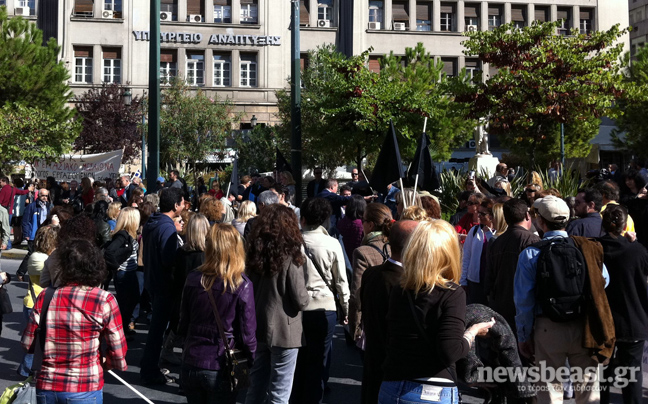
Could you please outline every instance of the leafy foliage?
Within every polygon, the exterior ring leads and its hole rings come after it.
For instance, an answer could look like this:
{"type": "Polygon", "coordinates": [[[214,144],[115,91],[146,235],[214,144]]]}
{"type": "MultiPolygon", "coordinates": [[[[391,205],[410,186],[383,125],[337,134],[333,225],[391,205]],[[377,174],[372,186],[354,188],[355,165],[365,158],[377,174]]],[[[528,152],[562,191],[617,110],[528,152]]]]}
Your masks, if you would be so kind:
{"type": "Polygon", "coordinates": [[[267,172],[273,171],[275,167],[276,154],[275,151],[277,146],[288,160],[290,157],[289,153],[290,149],[286,140],[278,136],[274,127],[260,125],[256,125],[252,130],[246,133],[242,132],[234,134],[234,139],[239,157],[238,165],[240,173],[267,172]]]}
{"type": "Polygon", "coordinates": [[[101,88],[92,88],[80,96],[75,101],[79,117],[82,124],[82,132],[75,142],[75,150],[84,150],[91,153],[99,153],[122,149],[124,150],[123,161],[127,162],[140,155],[142,138],[137,126],[141,119],[141,98],[134,97],[130,106],[125,105],[122,100],[122,95],[124,91],[124,87],[118,84],[103,84],[101,88]]]}
{"type": "Polygon", "coordinates": [[[171,86],[163,90],[162,97],[162,105],[160,117],[160,158],[161,166],[168,166],[180,169],[186,169],[187,164],[192,164],[205,160],[209,153],[225,148],[225,143],[234,123],[238,120],[238,116],[233,113],[232,104],[229,100],[222,101],[209,98],[200,90],[195,92],[188,87],[182,78],[176,76],[171,82],[171,86]]]}
{"type": "Polygon", "coordinates": [[[605,31],[584,35],[573,29],[570,36],[555,35],[555,31],[561,22],[550,22],[517,29],[511,24],[505,24],[491,31],[466,32],[469,39],[463,42],[466,55],[478,55],[481,60],[500,70],[485,83],[456,82],[453,88],[457,96],[456,100],[470,107],[469,118],[487,117],[490,125],[489,132],[497,134],[503,146],[511,149],[515,153],[529,157],[529,167],[533,167],[540,160],[551,160],[559,157],[559,124],[565,124],[565,148],[568,157],[585,157],[590,151],[589,141],[597,134],[601,116],[614,112],[609,109],[615,100],[627,92],[636,92],[623,84],[618,58],[623,49],[623,42],[615,42],[627,32],[617,25],[605,31]]]}
{"type": "Polygon", "coordinates": [[[45,111],[39,108],[26,107],[22,105],[6,104],[0,111],[0,153],[3,157],[2,161],[6,164],[12,161],[24,160],[31,163],[39,159],[51,161],[55,160],[70,150],[72,143],[80,131],[80,124],[74,120],[60,122],[45,111]]]}
{"type": "Polygon", "coordinates": [[[547,170],[536,168],[536,170],[540,176],[544,185],[544,188],[553,188],[558,190],[564,198],[572,196],[576,196],[580,188],[585,188],[587,184],[581,184],[579,172],[577,166],[568,166],[563,170],[559,176],[552,180],[547,170]]]}
{"type": "Polygon", "coordinates": [[[46,46],[42,46],[43,38],[42,31],[37,28],[35,24],[21,17],[8,18],[6,7],[2,6],[0,10],[0,106],[8,104],[18,104],[42,110],[52,123],[63,124],[74,116],[74,110],[68,107],[67,103],[71,96],[70,87],[66,84],[70,76],[62,60],[58,60],[59,47],[54,39],[50,39],[46,46]]]}
{"type": "MultiPolygon", "coordinates": [[[[422,130],[424,118],[428,117],[428,131],[436,153],[441,157],[449,157],[450,148],[464,142],[472,133],[474,122],[467,121],[456,111],[464,106],[452,102],[452,98],[448,96],[441,62],[436,63],[420,43],[414,48],[407,48],[405,57],[397,57],[392,54],[381,58],[381,72],[372,72],[367,66],[370,50],[348,59],[331,45],[321,47],[309,54],[309,63],[302,76],[302,104],[303,160],[306,166],[313,167],[318,165],[329,168],[352,162],[360,166],[363,158],[377,154],[392,120],[400,133],[400,148],[405,160],[412,159],[416,146],[416,139],[422,130]]],[[[290,127],[290,91],[280,89],[277,94],[282,137],[287,138],[290,127]]]]}
{"type": "Polygon", "coordinates": [[[438,197],[442,212],[445,214],[449,214],[448,217],[455,213],[459,206],[458,196],[464,189],[465,175],[465,171],[444,170],[439,174],[440,185],[440,189],[433,193],[438,197]]]}
{"type": "MultiPolygon", "coordinates": [[[[635,60],[631,61],[628,68],[625,72],[625,82],[637,90],[636,94],[624,95],[616,105],[617,114],[616,123],[617,128],[612,133],[613,141],[618,148],[632,151],[632,153],[643,157],[648,157],[648,121],[646,118],[646,111],[648,111],[648,47],[640,47],[637,53],[635,60]]],[[[629,54],[625,54],[625,60],[629,62],[629,54]]]]}

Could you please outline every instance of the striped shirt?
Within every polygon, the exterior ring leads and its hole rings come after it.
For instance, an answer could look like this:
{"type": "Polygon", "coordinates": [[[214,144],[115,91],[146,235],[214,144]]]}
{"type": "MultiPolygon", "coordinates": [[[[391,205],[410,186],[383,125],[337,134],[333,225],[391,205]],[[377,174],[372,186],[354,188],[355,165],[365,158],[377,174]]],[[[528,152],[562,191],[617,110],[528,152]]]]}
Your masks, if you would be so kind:
{"type": "MultiPolygon", "coordinates": [[[[37,374],[37,389],[51,391],[76,393],[81,392],[96,391],[103,388],[103,370],[100,354],[100,337],[105,339],[106,369],[127,370],[125,358],[127,347],[123,331],[121,315],[116,300],[113,295],[99,288],[75,286],[66,286],[56,290],[50,303],[47,315],[47,327],[43,362],[41,370],[37,374]]],[[[31,347],[39,321],[45,293],[41,293],[36,300],[30,319],[22,338],[22,345],[26,350],[31,347]]]]}

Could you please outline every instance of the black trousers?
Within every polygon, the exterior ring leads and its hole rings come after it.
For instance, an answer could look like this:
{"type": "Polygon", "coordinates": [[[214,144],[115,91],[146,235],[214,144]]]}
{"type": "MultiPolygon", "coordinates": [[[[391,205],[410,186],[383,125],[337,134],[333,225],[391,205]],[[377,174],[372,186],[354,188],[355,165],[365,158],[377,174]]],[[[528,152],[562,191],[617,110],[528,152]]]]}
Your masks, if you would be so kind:
{"type": "Polygon", "coordinates": [[[602,404],[610,404],[610,388],[613,384],[621,388],[623,400],[624,404],[638,404],[642,403],[642,382],[643,378],[642,367],[642,363],[644,340],[636,342],[623,342],[617,341],[614,355],[609,364],[604,371],[604,380],[601,384],[602,389],[600,396],[602,404]],[[606,382],[611,378],[615,379],[612,383],[606,382]],[[630,381],[631,379],[636,381],[630,381]]]}

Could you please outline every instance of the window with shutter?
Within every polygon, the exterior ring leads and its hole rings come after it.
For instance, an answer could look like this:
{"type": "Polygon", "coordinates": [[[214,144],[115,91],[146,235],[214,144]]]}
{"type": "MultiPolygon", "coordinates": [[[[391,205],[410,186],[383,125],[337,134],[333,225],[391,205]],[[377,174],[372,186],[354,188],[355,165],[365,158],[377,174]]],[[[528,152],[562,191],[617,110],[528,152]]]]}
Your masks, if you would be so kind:
{"type": "Polygon", "coordinates": [[[303,26],[308,26],[309,24],[309,1],[307,0],[300,0],[300,25],[303,26]]]}
{"type": "Polygon", "coordinates": [[[231,23],[231,0],[214,0],[214,23],[231,23]]]}
{"type": "Polygon", "coordinates": [[[472,80],[472,81],[476,82],[479,81],[480,77],[481,69],[481,65],[479,59],[466,59],[465,62],[465,68],[466,72],[472,80]]]}
{"type": "Polygon", "coordinates": [[[393,21],[400,22],[404,22],[409,23],[409,11],[408,2],[394,1],[392,4],[392,15],[393,21]]]}
{"type": "Polygon", "coordinates": [[[549,21],[548,14],[549,10],[545,7],[537,7],[536,5],[534,19],[536,21],[542,22],[546,22],[549,21]]]}
{"type": "Polygon", "coordinates": [[[160,54],[160,76],[161,84],[169,84],[172,78],[177,75],[177,50],[173,49],[161,49],[160,54]]]}
{"type": "Polygon", "coordinates": [[[257,53],[241,53],[240,58],[240,80],[239,85],[242,87],[257,87],[257,74],[258,70],[257,65],[257,53]]]}
{"type": "Polygon", "coordinates": [[[511,19],[513,23],[514,23],[516,28],[522,28],[526,26],[526,9],[523,7],[512,7],[511,10],[511,19]]]}
{"type": "Polygon", "coordinates": [[[384,2],[381,0],[380,1],[376,0],[371,0],[369,3],[369,23],[378,23],[382,24],[384,22],[383,20],[384,2]]]}
{"type": "Polygon", "coordinates": [[[467,31],[478,31],[480,26],[480,20],[479,15],[480,5],[470,4],[464,7],[465,29],[467,31]]]}
{"type": "Polygon", "coordinates": [[[258,5],[257,0],[240,0],[240,22],[243,24],[258,24],[258,5]]]}
{"type": "Polygon", "coordinates": [[[443,71],[446,75],[448,77],[453,77],[457,75],[457,68],[458,62],[457,58],[440,58],[443,63],[443,71]]]}
{"type": "Polygon", "coordinates": [[[569,35],[571,27],[571,9],[559,8],[557,11],[557,21],[561,21],[561,25],[558,28],[558,34],[564,36],[569,35]]]}
{"type": "Polygon", "coordinates": [[[227,53],[214,53],[214,64],[213,68],[214,72],[214,86],[223,87],[227,87],[231,86],[231,54],[227,53]]]}
{"type": "Polygon", "coordinates": [[[495,6],[497,7],[489,6],[488,11],[488,27],[490,31],[491,31],[498,27],[502,24],[502,12],[501,7],[495,6]]]}
{"type": "Polygon", "coordinates": [[[455,21],[454,23],[455,15],[455,9],[454,4],[450,3],[441,3],[440,10],[440,30],[447,32],[455,31],[455,21]]]}
{"type": "Polygon", "coordinates": [[[581,34],[590,34],[593,28],[593,10],[589,9],[585,9],[581,8],[580,11],[580,15],[579,28],[581,34]]]}
{"type": "Polygon", "coordinates": [[[93,0],[76,0],[74,10],[74,17],[93,17],[93,0]]]}
{"type": "Polygon", "coordinates": [[[74,46],[74,59],[75,63],[74,80],[75,83],[84,83],[89,84],[93,82],[92,65],[93,67],[93,51],[92,47],[74,46]]]}
{"type": "Polygon", "coordinates": [[[431,31],[432,7],[432,3],[425,1],[419,1],[416,6],[416,20],[417,24],[416,31],[431,31]]]}
{"type": "Polygon", "coordinates": [[[204,6],[203,8],[204,2],[201,0],[187,0],[187,15],[199,15],[204,16],[204,6]]]}
{"type": "Polygon", "coordinates": [[[202,53],[188,52],[186,56],[187,60],[186,65],[186,81],[188,85],[193,86],[204,86],[204,54],[202,53]]]}
{"type": "Polygon", "coordinates": [[[121,83],[121,48],[102,48],[103,60],[103,83],[121,83]]]}
{"type": "Polygon", "coordinates": [[[177,21],[177,16],[178,4],[177,0],[161,0],[160,9],[161,12],[170,13],[172,17],[172,21],[177,21]]]}

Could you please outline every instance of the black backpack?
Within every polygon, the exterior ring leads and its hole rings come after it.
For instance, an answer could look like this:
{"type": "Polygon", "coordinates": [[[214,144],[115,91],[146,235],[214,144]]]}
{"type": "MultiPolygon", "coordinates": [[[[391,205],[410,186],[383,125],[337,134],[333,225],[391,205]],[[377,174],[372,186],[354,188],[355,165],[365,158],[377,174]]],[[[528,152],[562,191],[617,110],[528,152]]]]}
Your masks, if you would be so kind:
{"type": "Polygon", "coordinates": [[[582,252],[576,246],[572,238],[558,237],[541,241],[532,246],[541,250],[537,262],[536,287],[536,298],[544,315],[554,322],[567,322],[581,317],[585,314],[588,286],[588,268],[582,252]]]}

